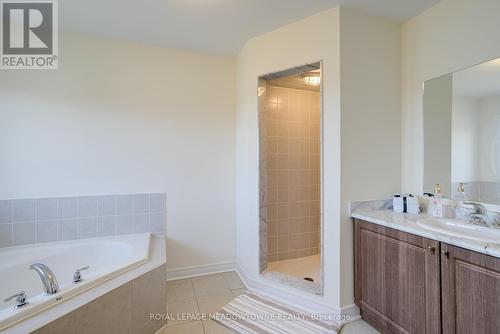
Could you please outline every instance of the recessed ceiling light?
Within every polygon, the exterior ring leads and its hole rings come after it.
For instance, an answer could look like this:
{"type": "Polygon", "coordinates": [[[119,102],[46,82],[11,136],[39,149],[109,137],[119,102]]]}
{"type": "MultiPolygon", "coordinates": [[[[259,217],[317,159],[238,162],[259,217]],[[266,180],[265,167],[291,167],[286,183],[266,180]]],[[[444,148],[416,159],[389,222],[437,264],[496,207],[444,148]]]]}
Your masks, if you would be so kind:
{"type": "Polygon", "coordinates": [[[266,89],[265,87],[258,87],[258,95],[259,97],[263,95],[265,93],[266,89]]]}

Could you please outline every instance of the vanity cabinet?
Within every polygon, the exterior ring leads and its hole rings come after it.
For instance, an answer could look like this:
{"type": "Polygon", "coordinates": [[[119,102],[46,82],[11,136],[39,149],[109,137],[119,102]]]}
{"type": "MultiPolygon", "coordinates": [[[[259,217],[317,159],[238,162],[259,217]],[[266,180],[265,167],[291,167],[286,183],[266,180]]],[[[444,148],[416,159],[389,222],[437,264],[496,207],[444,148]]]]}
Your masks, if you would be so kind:
{"type": "Polygon", "coordinates": [[[441,325],[440,312],[440,259],[439,242],[374,224],[356,220],[355,225],[355,300],[362,313],[362,317],[380,331],[384,333],[439,333],[441,325]]]}
{"type": "Polygon", "coordinates": [[[361,311],[362,318],[383,333],[406,333],[481,334],[500,333],[500,259],[411,234],[355,219],[355,258],[355,301],[361,311]]]}
{"type": "Polygon", "coordinates": [[[443,334],[460,333],[500,333],[500,259],[442,243],[441,247],[442,305],[443,334]]]}

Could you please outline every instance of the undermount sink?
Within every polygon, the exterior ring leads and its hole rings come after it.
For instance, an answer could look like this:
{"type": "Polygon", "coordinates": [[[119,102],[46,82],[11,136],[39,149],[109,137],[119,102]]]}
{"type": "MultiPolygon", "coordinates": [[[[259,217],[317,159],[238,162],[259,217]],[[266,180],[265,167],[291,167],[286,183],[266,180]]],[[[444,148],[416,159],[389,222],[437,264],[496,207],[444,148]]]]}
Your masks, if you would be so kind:
{"type": "Polygon", "coordinates": [[[442,218],[425,218],[417,221],[417,225],[428,230],[446,234],[457,237],[474,241],[478,241],[490,243],[500,243],[500,230],[492,228],[475,225],[474,224],[459,220],[442,218]]]}

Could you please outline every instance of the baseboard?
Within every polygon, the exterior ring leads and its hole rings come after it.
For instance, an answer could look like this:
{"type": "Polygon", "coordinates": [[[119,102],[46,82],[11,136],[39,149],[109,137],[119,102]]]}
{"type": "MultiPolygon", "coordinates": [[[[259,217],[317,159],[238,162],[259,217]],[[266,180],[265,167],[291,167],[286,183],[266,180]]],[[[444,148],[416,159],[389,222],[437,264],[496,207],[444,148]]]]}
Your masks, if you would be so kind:
{"type": "Polygon", "coordinates": [[[178,268],[167,270],[167,281],[171,281],[175,280],[231,271],[236,271],[245,285],[250,291],[255,292],[272,299],[313,314],[330,314],[341,319],[347,319],[351,321],[359,319],[359,310],[357,306],[353,304],[340,309],[334,308],[321,302],[318,297],[306,292],[295,289],[261,277],[257,278],[250,278],[244,269],[233,261],[228,261],[202,265],[178,268]]]}
{"type": "Polygon", "coordinates": [[[168,270],[167,271],[167,281],[177,280],[179,279],[195,277],[210,274],[232,271],[236,269],[235,261],[228,261],[226,262],[221,262],[203,265],[196,266],[184,267],[168,270]]]}
{"type": "Polygon", "coordinates": [[[359,308],[355,305],[350,305],[341,309],[335,308],[320,301],[321,297],[315,296],[307,292],[298,290],[270,280],[260,277],[256,279],[248,276],[244,268],[236,264],[236,270],[242,280],[250,291],[257,293],[274,300],[309,313],[319,315],[319,314],[330,315],[337,321],[348,322],[359,319],[359,308]]]}
{"type": "Polygon", "coordinates": [[[353,304],[348,306],[342,307],[341,311],[341,315],[346,318],[349,318],[349,321],[352,321],[357,320],[361,318],[360,313],[360,311],[357,305],[353,304]]]}
{"type": "Polygon", "coordinates": [[[166,332],[167,326],[166,324],[160,328],[157,332],[154,333],[156,334],[160,334],[164,332],[165,330],[166,332]]]}
{"type": "Polygon", "coordinates": [[[300,291],[291,287],[286,286],[270,280],[260,277],[256,279],[248,276],[245,270],[241,266],[237,265],[237,271],[240,275],[241,278],[250,291],[255,292],[274,300],[299,309],[312,314],[331,314],[335,316],[340,315],[341,311],[325,305],[318,301],[318,297],[306,292],[300,291]]]}

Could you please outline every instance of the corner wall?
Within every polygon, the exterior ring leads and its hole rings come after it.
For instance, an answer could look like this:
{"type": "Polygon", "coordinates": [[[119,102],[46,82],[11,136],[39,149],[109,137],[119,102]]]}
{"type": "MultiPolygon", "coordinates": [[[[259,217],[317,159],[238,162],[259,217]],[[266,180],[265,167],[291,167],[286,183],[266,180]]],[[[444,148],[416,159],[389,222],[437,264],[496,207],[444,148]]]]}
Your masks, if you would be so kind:
{"type": "Polygon", "coordinates": [[[334,8],[286,26],[248,41],[238,56],[237,73],[236,159],[237,247],[238,264],[248,282],[268,286],[271,293],[276,296],[281,293],[288,298],[296,297],[304,305],[308,303],[330,310],[338,308],[340,304],[339,296],[340,284],[339,275],[340,261],[339,257],[340,235],[338,231],[340,192],[340,121],[339,98],[339,8],[334,8]],[[323,60],[323,121],[324,135],[323,140],[324,196],[324,279],[326,283],[323,297],[287,288],[282,285],[267,283],[259,275],[259,149],[257,89],[258,77],[265,74],[319,61],[323,60]]]}
{"type": "Polygon", "coordinates": [[[500,32],[500,21],[497,16],[500,11],[500,2],[496,0],[445,0],[402,25],[402,144],[402,185],[405,192],[421,193],[423,189],[423,112],[422,85],[424,81],[492,59],[500,56],[500,44],[497,39],[500,32]]]}
{"type": "Polygon", "coordinates": [[[341,64],[340,73],[341,147],[341,175],[340,240],[341,264],[340,268],[341,290],[341,306],[347,307],[353,304],[353,224],[349,214],[349,202],[356,201],[390,198],[393,193],[400,191],[401,179],[401,145],[400,82],[401,78],[400,37],[400,26],[390,21],[342,6],[340,18],[340,55],[341,64]]]}
{"type": "Polygon", "coordinates": [[[302,307],[317,310],[321,307],[328,312],[345,313],[356,313],[356,308],[353,304],[353,280],[352,221],[349,217],[348,206],[349,201],[384,198],[389,197],[400,188],[401,173],[400,120],[400,25],[350,9],[337,7],[289,25],[251,40],[245,46],[238,58],[237,83],[237,252],[238,264],[250,282],[267,290],[269,294],[298,303],[302,307]],[[263,281],[259,276],[258,257],[259,253],[258,226],[258,189],[259,179],[257,83],[258,76],[309,63],[323,60],[323,232],[324,296],[313,295],[263,281]]]}

